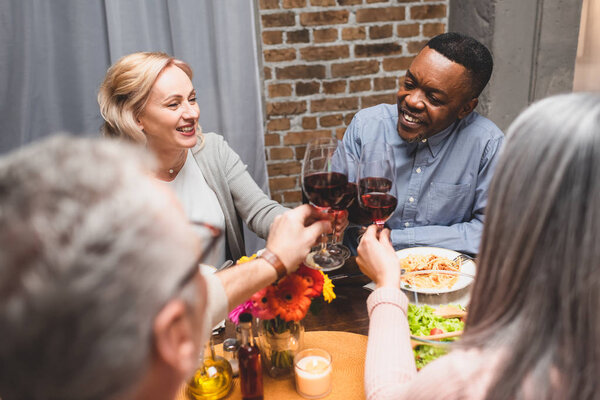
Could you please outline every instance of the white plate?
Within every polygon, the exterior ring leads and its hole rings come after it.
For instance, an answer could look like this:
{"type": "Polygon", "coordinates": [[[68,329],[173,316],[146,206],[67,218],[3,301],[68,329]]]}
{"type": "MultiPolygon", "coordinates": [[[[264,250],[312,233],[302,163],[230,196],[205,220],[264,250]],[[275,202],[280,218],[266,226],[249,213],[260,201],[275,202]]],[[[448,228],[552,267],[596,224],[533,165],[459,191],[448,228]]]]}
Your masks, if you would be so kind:
{"type": "MultiPolygon", "coordinates": [[[[458,252],[442,248],[432,247],[416,247],[399,250],[395,253],[400,260],[411,255],[434,255],[447,258],[451,260],[460,255],[458,252]]],[[[458,279],[450,289],[418,288],[403,282],[400,284],[402,289],[419,293],[430,294],[438,294],[454,292],[464,288],[471,284],[473,280],[467,276],[459,276],[458,279]]],[[[472,260],[462,261],[460,272],[474,277],[476,272],[476,265],[472,260]]]]}

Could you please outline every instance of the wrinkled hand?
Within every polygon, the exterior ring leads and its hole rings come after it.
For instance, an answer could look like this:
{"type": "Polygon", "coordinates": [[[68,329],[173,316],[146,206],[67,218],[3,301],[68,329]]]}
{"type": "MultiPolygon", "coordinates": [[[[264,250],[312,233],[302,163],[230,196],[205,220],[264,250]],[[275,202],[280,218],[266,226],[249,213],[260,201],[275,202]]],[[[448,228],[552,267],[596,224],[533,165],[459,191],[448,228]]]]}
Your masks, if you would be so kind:
{"type": "Polygon", "coordinates": [[[295,271],[306,256],[321,234],[331,232],[331,222],[324,219],[317,209],[308,205],[302,205],[283,214],[276,217],[271,227],[267,241],[266,246],[269,250],[277,255],[283,263],[289,273],[295,271]]]}
{"type": "Polygon", "coordinates": [[[359,255],[356,260],[359,267],[362,272],[374,281],[377,287],[399,287],[401,271],[398,259],[390,241],[390,233],[389,229],[383,229],[377,237],[377,227],[371,224],[368,228],[362,238],[357,250],[359,255]]]}

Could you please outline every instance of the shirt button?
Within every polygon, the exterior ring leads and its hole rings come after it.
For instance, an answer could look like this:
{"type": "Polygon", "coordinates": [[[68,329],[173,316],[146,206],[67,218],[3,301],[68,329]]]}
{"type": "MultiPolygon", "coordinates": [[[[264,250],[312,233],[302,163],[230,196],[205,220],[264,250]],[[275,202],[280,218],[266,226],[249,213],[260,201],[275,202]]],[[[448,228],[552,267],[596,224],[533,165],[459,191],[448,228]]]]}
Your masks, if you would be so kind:
{"type": "Polygon", "coordinates": [[[409,222],[405,222],[404,226],[407,227],[411,226],[410,225],[410,223],[409,222]]]}
{"type": "Polygon", "coordinates": [[[414,202],[414,198],[412,197],[410,197],[409,200],[410,203],[413,203],[414,202]]]}
{"type": "Polygon", "coordinates": [[[422,169],[421,171],[421,168],[417,168],[416,171],[418,174],[421,173],[422,169]]]}

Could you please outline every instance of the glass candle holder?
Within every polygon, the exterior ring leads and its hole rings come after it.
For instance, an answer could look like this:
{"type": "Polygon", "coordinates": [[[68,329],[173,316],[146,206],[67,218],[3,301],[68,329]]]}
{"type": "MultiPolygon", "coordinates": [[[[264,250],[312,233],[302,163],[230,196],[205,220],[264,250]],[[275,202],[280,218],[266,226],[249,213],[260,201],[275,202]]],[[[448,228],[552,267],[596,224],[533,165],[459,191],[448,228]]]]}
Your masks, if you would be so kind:
{"type": "Polygon", "coordinates": [[[310,399],[318,399],[326,396],[331,392],[332,382],[332,363],[331,356],[327,351],[320,349],[307,349],[298,353],[294,358],[294,365],[296,385],[296,390],[302,397],[310,399]]]}

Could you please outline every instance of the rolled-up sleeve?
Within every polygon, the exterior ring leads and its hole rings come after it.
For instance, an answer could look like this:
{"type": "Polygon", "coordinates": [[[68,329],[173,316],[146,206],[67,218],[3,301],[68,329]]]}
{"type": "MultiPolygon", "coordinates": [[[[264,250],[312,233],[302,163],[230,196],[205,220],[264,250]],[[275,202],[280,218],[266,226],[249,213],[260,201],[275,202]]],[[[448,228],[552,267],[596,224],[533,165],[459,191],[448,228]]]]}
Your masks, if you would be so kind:
{"type": "Polygon", "coordinates": [[[220,279],[213,273],[202,273],[206,283],[207,293],[207,314],[209,317],[211,322],[209,326],[213,327],[214,326],[227,317],[228,307],[228,300],[224,288],[220,279]]]}

